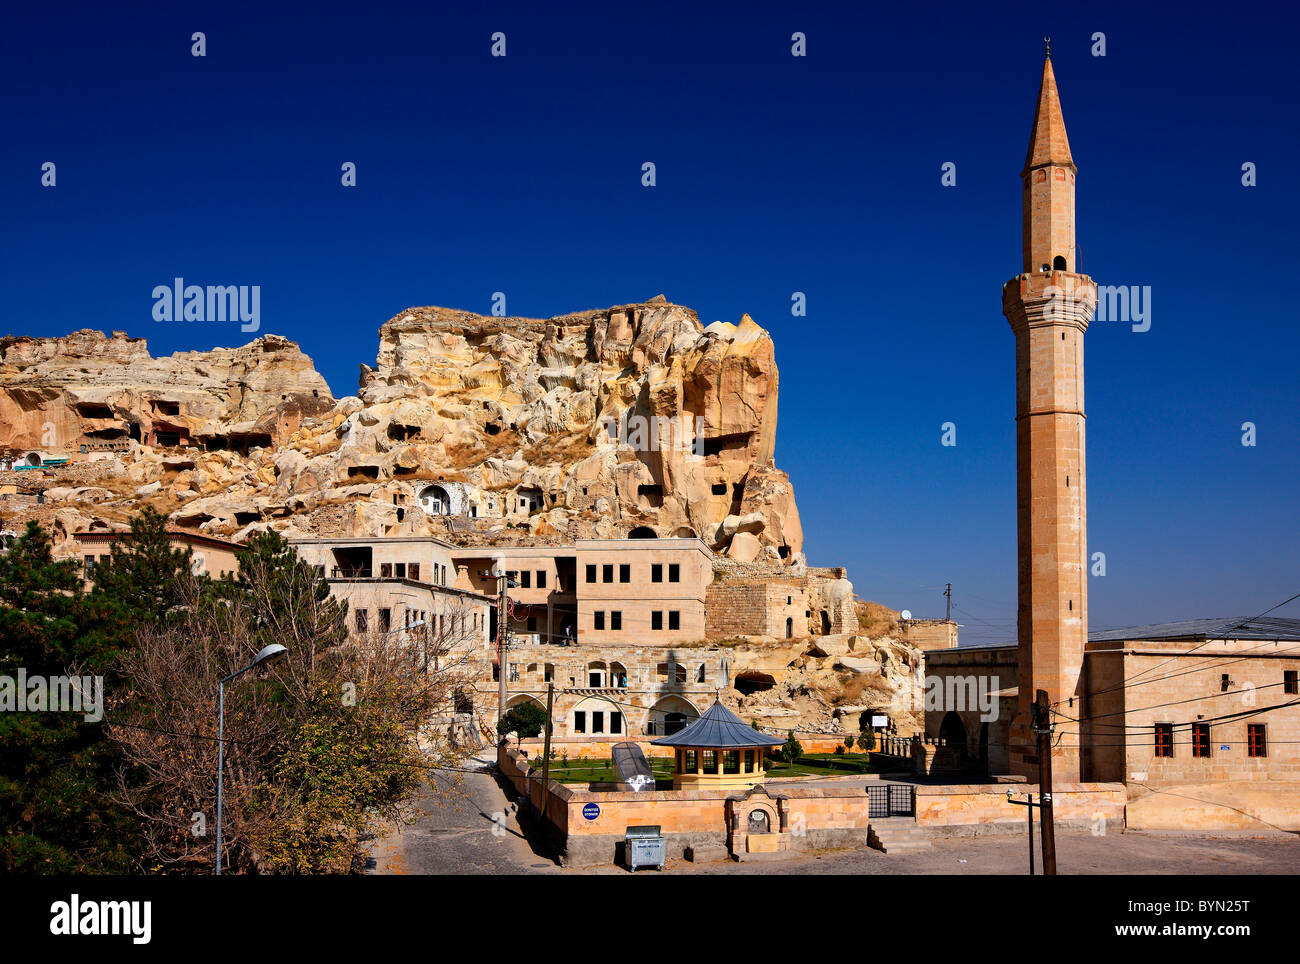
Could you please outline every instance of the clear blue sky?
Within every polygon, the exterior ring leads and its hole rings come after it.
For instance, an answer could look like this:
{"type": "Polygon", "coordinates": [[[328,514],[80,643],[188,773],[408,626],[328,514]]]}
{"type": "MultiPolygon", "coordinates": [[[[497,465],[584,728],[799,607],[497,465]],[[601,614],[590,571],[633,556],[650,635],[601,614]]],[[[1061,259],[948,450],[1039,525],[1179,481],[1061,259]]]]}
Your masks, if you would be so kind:
{"type": "Polygon", "coordinates": [[[812,563],[846,565],[860,594],[925,616],[942,612],[941,584],[952,580],[965,640],[1010,640],[1016,615],[1013,337],[1000,312],[1000,285],[1020,270],[1020,179],[1041,65],[1042,35],[1049,34],[1078,176],[1078,237],[1085,270],[1102,283],[1152,286],[1152,330],[1096,322],[1087,335],[1089,547],[1107,554],[1108,575],[1090,580],[1093,628],[1179,618],[1256,614],[1300,589],[1297,299],[1285,286],[1295,279],[1297,111],[1293,11],[1179,4],[1163,9],[1014,4],[1000,15],[926,3],[911,13],[863,11],[860,4],[370,4],[158,5],[119,12],[54,4],[6,7],[0,41],[1,332],[50,336],[89,326],[147,337],[153,354],[247,342],[235,325],[153,322],[151,290],[179,275],[196,284],[261,284],[263,330],[298,340],[339,396],[355,392],[359,362],[374,362],[379,324],[409,305],[443,304],[487,313],[493,291],[505,291],[510,314],[542,316],[666,295],[712,321],[749,313],[774,335],[782,380],[777,462],[793,476],[812,563]],[[791,317],[791,292],[807,293],[808,317],[791,317]],[[358,187],[340,186],[342,162],[357,163],[358,187]],[[489,56],[493,31],[507,34],[507,57],[489,56]],[[57,187],[40,186],[42,162],[57,163],[57,187]],[[957,447],[940,446],[942,422],[957,423],[957,447]],[[192,32],[206,32],[207,57],[190,56],[192,32]],[[1257,423],[1258,446],[1240,445],[1242,422],[1257,423]],[[657,164],[657,187],[640,186],[642,162],[657,164]],[[808,56],[790,56],[792,32],[806,33],[808,56]],[[940,165],[957,164],[957,187],[940,186],[940,165]],[[1241,165],[1257,164],[1258,187],[1241,186],[1241,165]],[[1090,56],[1093,32],[1106,33],[1107,56],[1090,56]]]}

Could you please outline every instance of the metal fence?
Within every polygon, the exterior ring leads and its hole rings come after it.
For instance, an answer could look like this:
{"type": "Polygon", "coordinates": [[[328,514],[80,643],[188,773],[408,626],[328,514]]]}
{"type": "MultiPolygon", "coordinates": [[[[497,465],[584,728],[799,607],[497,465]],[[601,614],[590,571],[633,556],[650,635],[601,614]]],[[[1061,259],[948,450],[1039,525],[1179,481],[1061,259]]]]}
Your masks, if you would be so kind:
{"type": "Polygon", "coordinates": [[[867,784],[869,818],[884,818],[892,816],[913,816],[915,812],[915,787],[908,784],[882,782],[867,784]]]}

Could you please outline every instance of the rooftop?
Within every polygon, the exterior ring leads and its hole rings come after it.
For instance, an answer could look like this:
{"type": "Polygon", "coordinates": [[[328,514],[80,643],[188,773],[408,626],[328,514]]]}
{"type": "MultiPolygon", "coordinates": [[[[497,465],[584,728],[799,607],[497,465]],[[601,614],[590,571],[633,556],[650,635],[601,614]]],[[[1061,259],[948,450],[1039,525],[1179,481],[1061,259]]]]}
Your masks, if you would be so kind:
{"type": "Polygon", "coordinates": [[[679,732],[651,741],[655,745],[709,748],[730,748],[772,746],[782,745],[784,741],[756,730],[746,724],[719,701],[715,701],[701,716],[679,732]]]}

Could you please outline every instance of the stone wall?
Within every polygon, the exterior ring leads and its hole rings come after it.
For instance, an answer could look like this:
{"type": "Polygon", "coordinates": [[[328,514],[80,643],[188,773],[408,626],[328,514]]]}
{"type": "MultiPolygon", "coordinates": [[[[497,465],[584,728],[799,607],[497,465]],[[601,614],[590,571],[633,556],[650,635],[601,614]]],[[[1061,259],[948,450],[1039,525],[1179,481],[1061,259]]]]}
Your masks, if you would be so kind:
{"type": "Polygon", "coordinates": [[[801,584],[790,582],[766,582],[754,584],[714,583],[707,588],[705,607],[705,634],[707,639],[723,639],[741,636],[762,636],[778,638],[793,638],[806,636],[808,631],[806,591],[801,584]]]}
{"type": "MultiPolygon", "coordinates": [[[[947,835],[959,835],[1026,831],[1025,807],[1009,803],[1006,794],[1011,789],[1015,799],[1024,800],[1027,793],[1040,794],[1038,784],[1015,784],[933,785],[916,787],[917,825],[944,828],[947,835]]],[[[1053,791],[1054,821],[1058,829],[1089,829],[1103,825],[1106,832],[1120,832],[1125,826],[1126,791],[1122,784],[1106,783],[1055,784],[1053,791]]]]}

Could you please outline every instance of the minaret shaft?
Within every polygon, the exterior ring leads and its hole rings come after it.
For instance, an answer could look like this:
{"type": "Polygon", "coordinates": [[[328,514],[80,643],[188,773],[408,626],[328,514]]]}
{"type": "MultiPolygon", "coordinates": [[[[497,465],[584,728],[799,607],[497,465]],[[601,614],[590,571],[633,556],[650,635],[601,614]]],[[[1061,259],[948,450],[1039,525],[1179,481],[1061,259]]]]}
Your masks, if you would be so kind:
{"type": "Polygon", "coordinates": [[[1003,310],[1016,338],[1017,430],[1019,695],[1009,754],[1012,771],[1037,780],[1038,758],[1029,712],[1038,690],[1045,690],[1056,709],[1057,749],[1052,752],[1055,782],[1078,782],[1084,777],[1078,726],[1069,720],[1082,718],[1083,653],[1087,637],[1086,475],[1083,338],[1095,308],[1096,288],[1089,277],[1075,273],[1074,190],[1076,171],[1068,145],[1050,58],[1046,61],[1023,179],[1024,272],[1003,286],[1003,310]]]}

